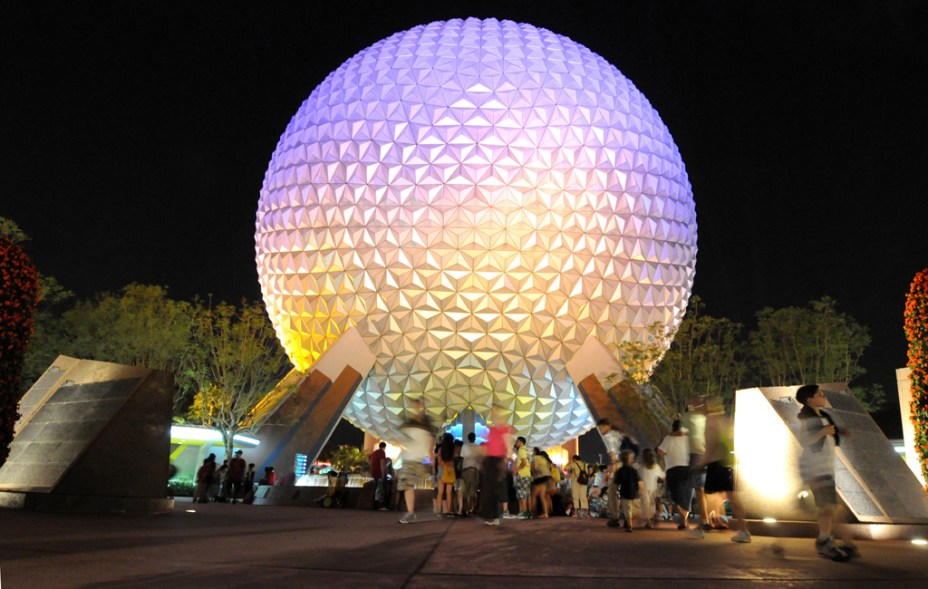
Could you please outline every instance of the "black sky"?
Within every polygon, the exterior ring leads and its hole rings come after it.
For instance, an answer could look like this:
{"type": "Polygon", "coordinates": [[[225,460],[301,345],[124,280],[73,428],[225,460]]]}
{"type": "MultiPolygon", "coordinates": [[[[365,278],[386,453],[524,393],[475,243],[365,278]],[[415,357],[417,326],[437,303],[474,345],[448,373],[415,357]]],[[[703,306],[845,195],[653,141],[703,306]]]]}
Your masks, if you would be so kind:
{"type": "MultiPolygon", "coordinates": [[[[26,246],[39,268],[82,296],[136,282],[167,285],[175,298],[213,294],[230,301],[259,298],[253,238],[258,193],[268,161],[291,116],[319,82],[352,55],[394,32],[436,20],[469,16],[506,18],[547,28],[580,42],[618,67],[651,101],[670,130],[685,160],[697,207],[700,240],[694,291],[706,301],[709,313],[751,325],[755,312],[764,307],[802,306],[827,294],[838,300],[840,308],[870,328],[873,341],[863,364],[895,401],[895,369],[906,364],[901,312],[911,278],[928,264],[926,178],[928,152],[928,5],[917,0],[873,2],[519,2],[498,0],[494,2],[45,2],[32,0],[0,3],[0,215],[14,219],[33,239],[26,246]]],[[[879,420],[892,436],[898,431],[892,409],[879,420]]]]}

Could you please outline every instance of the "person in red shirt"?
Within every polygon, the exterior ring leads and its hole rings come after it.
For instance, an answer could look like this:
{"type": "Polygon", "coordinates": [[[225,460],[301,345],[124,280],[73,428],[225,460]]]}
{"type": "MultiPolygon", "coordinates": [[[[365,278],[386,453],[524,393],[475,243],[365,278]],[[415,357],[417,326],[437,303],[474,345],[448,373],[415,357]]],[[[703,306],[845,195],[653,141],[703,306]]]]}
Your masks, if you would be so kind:
{"type": "Polygon", "coordinates": [[[385,452],[386,442],[380,442],[378,449],[370,454],[369,459],[371,476],[374,480],[375,485],[374,500],[373,505],[374,509],[385,509],[386,502],[385,497],[384,478],[386,474],[384,466],[385,466],[386,456],[385,452]]]}
{"type": "Polygon", "coordinates": [[[234,454],[234,458],[230,459],[225,481],[224,495],[231,499],[232,504],[236,504],[238,499],[242,493],[243,483],[245,477],[246,467],[246,461],[242,458],[243,450],[237,450],[234,454]]]}
{"type": "Polygon", "coordinates": [[[259,485],[266,485],[273,486],[276,484],[277,476],[273,466],[265,467],[265,476],[259,480],[259,485]]]}
{"type": "Polygon", "coordinates": [[[485,457],[482,464],[481,479],[481,487],[479,512],[486,525],[495,526],[500,526],[500,502],[508,502],[506,483],[506,457],[513,444],[512,436],[513,430],[509,424],[503,421],[501,408],[495,405],[491,409],[491,421],[487,442],[485,446],[485,457]]]}

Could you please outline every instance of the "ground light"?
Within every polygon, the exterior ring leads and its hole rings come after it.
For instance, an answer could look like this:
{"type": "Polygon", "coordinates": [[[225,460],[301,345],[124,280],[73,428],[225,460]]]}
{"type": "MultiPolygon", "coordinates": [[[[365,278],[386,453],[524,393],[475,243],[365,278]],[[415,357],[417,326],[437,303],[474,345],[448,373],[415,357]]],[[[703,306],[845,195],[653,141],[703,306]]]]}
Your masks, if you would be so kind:
{"type": "Polygon", "coordinates": [[[928,540],[927,540],[923,538],[916,538],[911,541],[911,542],[916,545],[923,546],[928,545],[928,540]]]}

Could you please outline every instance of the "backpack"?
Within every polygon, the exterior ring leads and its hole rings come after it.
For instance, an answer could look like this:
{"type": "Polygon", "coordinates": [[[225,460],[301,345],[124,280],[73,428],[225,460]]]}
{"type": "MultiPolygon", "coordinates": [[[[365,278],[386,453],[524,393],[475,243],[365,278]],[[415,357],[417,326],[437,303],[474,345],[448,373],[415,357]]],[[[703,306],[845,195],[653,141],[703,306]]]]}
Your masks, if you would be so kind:
{"type": "Polygon", "coordinates": [[[577,464],[579,471],[577,477],[577,483],[581,485],[587,485],[589,482],[589,475],[585,464],[578,460],[577,464]]]}

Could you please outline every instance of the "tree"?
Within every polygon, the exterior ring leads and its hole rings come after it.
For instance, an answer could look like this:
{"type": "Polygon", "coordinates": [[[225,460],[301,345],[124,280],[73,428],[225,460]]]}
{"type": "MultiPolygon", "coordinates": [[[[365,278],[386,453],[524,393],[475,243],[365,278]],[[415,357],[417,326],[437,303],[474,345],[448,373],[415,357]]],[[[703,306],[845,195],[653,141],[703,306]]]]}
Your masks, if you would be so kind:
{"type": "Polygon", "coordinates": [[[686,315],[680,324],[667,352],[655,370],[652,380],[675,418],[685,412],[688,399],[698,395],[720,395],[728,406],[732,403],[735,389],[740,387],[747,371],[747,365],[741,342],[742,325],[725,318],[719,318],[704,314],[705,305],[699,297],[694,295],[689,302],[686,315]]]}
{"type": "Polygon", "coordinates": [[[175,411],[185,403],[190,385],[183,372],[185,358],[191,351],[195,304],[169,299],[166,287],[135,284],[130,284],[116,294],[103,293],[88,301],[80,301],[57,317],[43,317],[41,331],[37,332],[37,345],[30,362],[32,369],[39,372],[32,377],[37,377],[60,353],[77,358],[111,362],[171,372],[175,374],[175,411]]]}
{"type": "Polygon", "coordinates": [[[9,445],[13,439],[15,423],[18,418],[18,405],[21,395],[20,381],[25,353],[33,330],[33,316],[38,300],[38,277],[35,267],[21,248],[5,238],[0,237],[0,466],[4,463],[9,453],[9,445]]]}
{"type": "Polygon", "coordinates": [[[198,311],[194,323],[193,347],[187,358],[186,374],[196,385],[196,393],[188,413],[190,419],[216,429],[221,434],[227,455],[232,456],[234,436],[239,433],[253,433],[263,425],[255,414],[255,407],[283,376],[289,367],[289,362],[278,342],[276,335],[261,304],[243,302],[241,310],[226,303],[210,304],[198,311]]]}
{"type": "Polygon", "coordinates": [[[928,481],[928,267],[916,274],[906,300],[904,318],[904,329],[908,344],[908,363],[912,397],[911,406],[911,419],[914,426],[914,444],[921,466],[923,478],[928,481]]]}
{"type": "MultiPolygon", "coordinates": [[[[837,303],[828,296],[810,303],[807,308],[790,307],[777,310],[766,308],[757,313],[758,327],[750,336],[751,355],[757,374],[775,387],[802,383],[843,382],[849,383],[866,372],[859,362],[870,341],[868,329],[849,316],[837,310],[837,303]]],[[[882,394],[881,389],[862,390],[858,397],[872,410],[882,394]]]]}
{"type": "Polygon", "coordinates": [[[9,244],[18,245],[30,239],[28,235],[13,221],[7,218],[0,216],[0,237],[6,240],[9,244]]]}
{"type": "Polygon", "coordinates": [[[340,473],[354,473],[363,471],[369,468],[368,456],[368,452],[363,449],[348,445],[339,445],[336,449],[332,450],[329,455],[329,460],[336,471],[340,473]]]}

